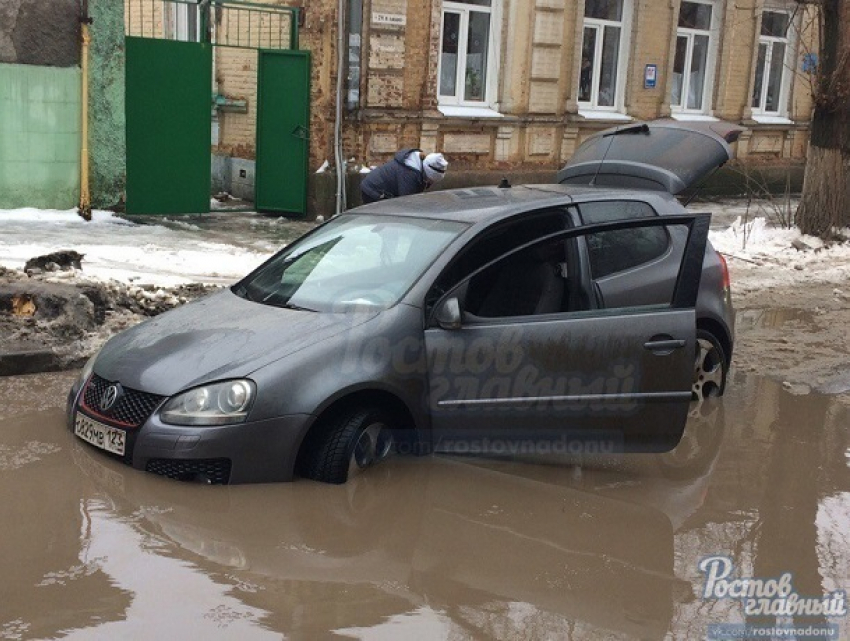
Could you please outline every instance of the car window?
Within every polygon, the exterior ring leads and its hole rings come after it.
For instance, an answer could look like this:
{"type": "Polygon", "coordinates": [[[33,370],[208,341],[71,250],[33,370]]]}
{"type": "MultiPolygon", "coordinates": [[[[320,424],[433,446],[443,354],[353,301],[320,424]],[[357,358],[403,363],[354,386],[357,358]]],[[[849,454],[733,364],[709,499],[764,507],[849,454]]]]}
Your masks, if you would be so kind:
{"type": "Polygon", "coordinates": [[[467,286],[463,288],[461,305],[464,311],[475,316],[486,318],[496,318],[550,314],[569,311],[569,295],[570,291],[564,238],[541,243],[506,257],[483,270],[471,278],[467,286]]]}
{"type": "MultiPolygon", "coordinates": [[[[589,305],[580,268],[571,259],[575,251],[575,242],[585,240],[592,243],[592,237],[602,232],[580,234],[573,238],[566,238],[561,234],[554,233],[555,237],[510,253],[482,268],[451,290],[451,294],[458,298],[466,323],[484,323],[489,320],[559,314],[574,316],[605,316],[643,312],[668,308],[672,305],[677,277],[675,273],[669,276],[669,287],[664,287],[664,292],[650,300],[637,296],[627,297],[613,304],[589,305]]],[[[654,228],[675,230],[687,236],[689,228],[681,222],[667,225],[650,225],[632,228],[627,231],[642,232],[654,228]]]]}
{"type": "MultiPolygon", "coordinates": [[[[658,258],[666,253],[669,245],[669,235],[663,227],[644,227],[640,228],[597,233],[586,236],[592,275],[593,279],[598,279],[633,268],[658,258]]],[[[588,224],[655,216],[655,210],[646,203],[638,201],[604,201],[580,204],[579,209],[582,222],[588,224]]]]}
{"type": "Polygon", "coordinates": [[[520,246],[547,235],[566,229],[568,225],[567,207],[555,208],[528,213],[504,223],[498,224],[471,240],[467,246],[439,277],[429,293],[425,305],[430,307],[443,293],[474,272],[500,256],[520,246]]]}

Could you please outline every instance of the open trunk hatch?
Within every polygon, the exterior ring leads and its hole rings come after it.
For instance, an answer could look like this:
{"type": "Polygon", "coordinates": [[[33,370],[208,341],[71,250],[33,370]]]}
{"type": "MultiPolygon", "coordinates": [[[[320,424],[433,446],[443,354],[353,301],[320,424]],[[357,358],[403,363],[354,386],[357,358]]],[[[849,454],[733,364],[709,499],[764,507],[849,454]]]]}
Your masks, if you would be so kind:
{"type": "Polygon", "coordinates": [[[644,123],[637,123],[606,130],[593,135],[582,144],[558,175],[558,183],[563,184],[608,186],[668,191],[674,195],[696,185],[709,174],[732,158],[730,144],[736,141],[745,128],[726,122],[683,122],[665,119],[644,123]]]}

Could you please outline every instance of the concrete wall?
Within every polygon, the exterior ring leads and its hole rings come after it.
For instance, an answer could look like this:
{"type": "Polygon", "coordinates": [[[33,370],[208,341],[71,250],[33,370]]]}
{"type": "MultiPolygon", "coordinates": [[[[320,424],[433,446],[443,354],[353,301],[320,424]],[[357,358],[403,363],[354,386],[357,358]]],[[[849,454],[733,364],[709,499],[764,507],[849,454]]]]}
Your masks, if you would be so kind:
{"type": "Polygon", "coordinates": [[[224,192],[242,200],[253,202],[255,195],[255,161],[221,154],[213,153],[211,160],[211,186],[213,194],[224,192]]]}
{"type": "Polygon", "coordinates": [[[89,124],[90,188],[93,206],[102,208],[115,206],[123,201],[126,181],[125,96],[124,3],[113,0],[89,0],[89,11],[92,22],[90,30],[91,35],[89,81],[89,124]]]}
{"type": "Polygon", "coordinates": [[[65,67],[79,64],[80,51],[79,44],[79,0],[1,0],[0,5],[0,62],[49,66],[65,67]]]}
{"type": "Polygon", "coordinates": [[[80,114],[80,69],[75,67],[64,68],[29,65],[0,64],[0,208],[34,207],[68,209],[76,206],[79,190],[80,114]]]}
{"type": "MultiPolygon", "coordinates": [[[[81,49],[79,0],[0,0],[0,165],[0,206],[12,207],[29,206],[68,208],[78,204],[79,194],[81,92],[80,61],[81,49]]],[[[123,199],[125,177],[124,108],[124,44],[123,3],[112,0],[88,0],[92,19],[89,88],[89,144],[92,205],[100,207],[114,206],[123,199]]]]}

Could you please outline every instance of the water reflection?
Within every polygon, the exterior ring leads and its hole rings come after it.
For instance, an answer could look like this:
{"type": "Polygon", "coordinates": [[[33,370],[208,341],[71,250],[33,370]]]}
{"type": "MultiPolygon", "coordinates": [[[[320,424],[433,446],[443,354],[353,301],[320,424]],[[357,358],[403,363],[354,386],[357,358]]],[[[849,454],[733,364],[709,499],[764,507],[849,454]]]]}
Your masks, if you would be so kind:
{"type": "Polygon", "coordinates": [[[767,379],[738,376],[723,401],[696,408],[681,446],[669,454],[539,461],[435,458],[391,460],[345,486],[333,487],[307,482],[267,486],[207,487],[180,484],[132,470],[79,443],[63,430],[59,408],[24,412],[24,419],[0,418],[0,462],[24,451],[26,464],[1,471],[0,519],[16,525],[2,543],[5,574],[0,612],[0,635],[23,638],[65,635],[102,638],[172,636],[311,638],[336,633],[366,639],[418,635],[433,638],[698,638],[710,622],[744,621],[738,602],[701,600],[696,596],[703,581],[696,562],[707,554],[731,554],[741,573],[769,576],[792,570],[798,590],[809,595],[847,587],[850,501],[845,410],[822,395],[792,396],[767,379]]]}

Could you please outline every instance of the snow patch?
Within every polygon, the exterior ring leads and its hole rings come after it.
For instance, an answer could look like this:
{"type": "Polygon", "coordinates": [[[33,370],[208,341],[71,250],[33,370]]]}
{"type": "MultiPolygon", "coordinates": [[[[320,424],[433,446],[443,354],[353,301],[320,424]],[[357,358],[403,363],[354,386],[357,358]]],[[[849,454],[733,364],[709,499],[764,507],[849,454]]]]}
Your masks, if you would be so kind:
{"type": "Polygon", "coordinates": [[[125,225],[133,225],[133,223],[116,216],[113,212],[100,210],[92,210],[92,218],[90,222],[85,220],[78,214],[76,209],[64,210],[56,210],[29,208],[22,208],[18,209],[0,209],[0,222],[49,223],[55,223],[77,225],[89,225],[93,223],[103,223],[125,225]]]}
{"type": "Polygon", "coordinates": [[[840,284],[845,283],[850,276],[850,243],[824,243],[821,239],[803,234],[795,227],[786,229],[775,226],[762,216],[748,220],[739,216],[726,229],[710,231],[709,238],[715,249],[728,258],[732,277],[733,293],[740,288],[746,290],[812,281],[840,284]]]}

